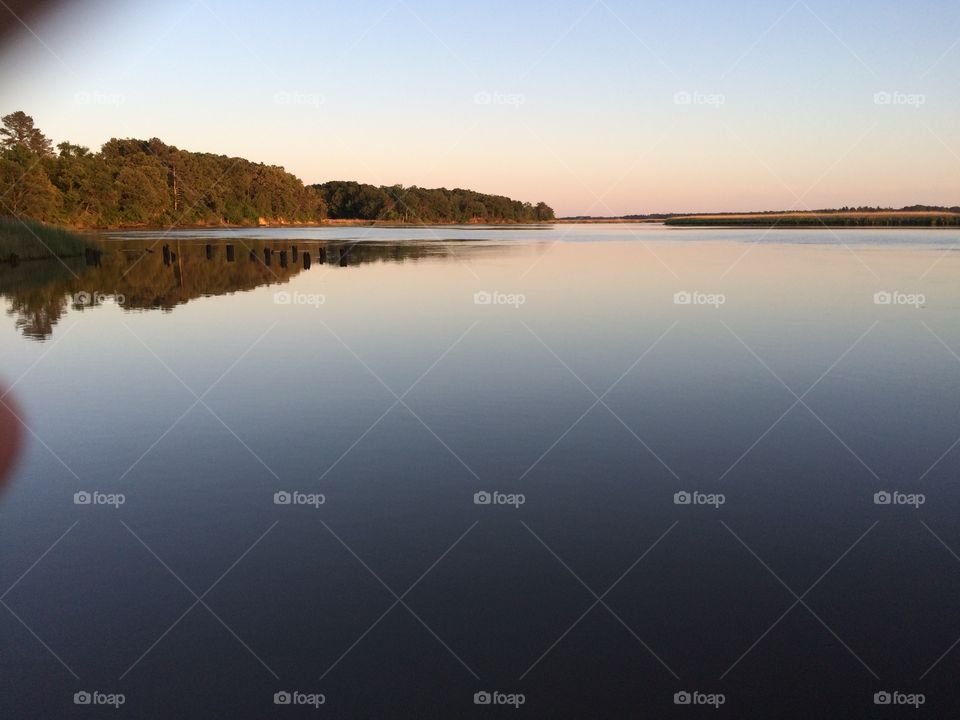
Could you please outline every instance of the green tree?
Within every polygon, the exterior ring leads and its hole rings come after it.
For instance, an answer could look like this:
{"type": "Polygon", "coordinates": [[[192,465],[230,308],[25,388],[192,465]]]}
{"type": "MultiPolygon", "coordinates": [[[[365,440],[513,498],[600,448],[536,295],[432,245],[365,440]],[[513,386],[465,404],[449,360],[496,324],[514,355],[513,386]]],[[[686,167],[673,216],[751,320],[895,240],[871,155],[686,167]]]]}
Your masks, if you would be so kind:
{"type": "Polygon", "coordinates": [[[459,189],[382,186],[339,181],[305,187],[302,181],[283,168],[220,155],[184,151],[156,139],[111,138],[96,152],[64,141],[53,153],[50,142],[34,125],[33,119],[20,110],[0,118],[0,212],[48,222],[59,222],[78,227],[109,227],[118,225],[253,224],[260,222],[317,222],[329,216],[333,218],[413,222],[533,222],[553,219],[553,210],[542,202],[535,206],[508,198],[459,189]]]}
{"type": "Polygon", "coordinates": [[[41,157],[54,154],[51,141],[43,135],[41,131],[35,127],[33,118],[22,111],[17,111],[2,117],[0,131],[0,144],[5,148],[10,149],[18,145],[24,145],[41,157]]]}
{"type": "Polygon", "coordinates": [[[52,222],[58,220],[58,211],[61,201],[57,188],[53,186],[37,157],[27,146],[18,145],[10,149],[4,151],[0,157],[0,212],[47,222],[52,222]]]}

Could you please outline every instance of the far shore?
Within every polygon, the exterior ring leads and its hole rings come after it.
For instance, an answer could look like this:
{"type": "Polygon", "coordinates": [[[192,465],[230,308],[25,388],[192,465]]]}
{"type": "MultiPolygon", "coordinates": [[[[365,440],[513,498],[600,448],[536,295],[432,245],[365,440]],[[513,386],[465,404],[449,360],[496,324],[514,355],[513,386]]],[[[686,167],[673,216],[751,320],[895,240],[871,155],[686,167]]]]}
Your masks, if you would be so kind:
{"type": "Polygon", "coordinates": [[[468,226],[501,226],[505,227],[542,226],[548,226],[556,223],[556,221],[545,221],[525,223],[488,221],[483,221],[459,223],[453,222],[416,223],[376,220],[348,219],[327,219],[319,222],[262,222],[255,224],[233,224],[229,223],[158,225],[144,224],[67,228],[76,232],[158,231],[191,230],[297,228],[348,227],[393,227],[402,228],[468,226]]]}
{"type": "Polygon", "coordinates": [[[661,214],[641,216],[607,217],[564,217],[555,221],[562,224],[587,223],[662,223],[668,226],[705,227],[814,228],[857,228],[880,227],[933,228],[947,228],[960,226],[960,213],[952,210],[866,210],[771,212],[686,214],[661,214]]]}
{"type": "Polygon", "coordinates": [[[665,224],[671,226],[695,226],[699,227],[718,226],[785,228],[795,227],[814,228],[820,227],[839,228],[894,227],[925,228],[960,227],[960,213],[945,211],[923,211],[901,210],[895,211],[788,212],[772,213],[743,213],[679,216],[666,219],[665,224]]]}
{"type": "Polygon", "coordinates": [[[263,219],[257,224],[237,224],[131,225],[73,228],[9,218],[0,218],[0,262],[13,262],[57,256],[62,258],[77,257],[98,247],[100,235],[104,233],[131,231],[206,231],[237,229],[369,227],[390,228],[425,228],[494,226],[503,228],[582,224],[661,224],[668,227],[685,228],[716,228],[817,229],[826,230],[834,228],[853,229],[888,228],[913,229],[960,229],[960,212],[950,210],[895,210],[731,213],[628,216],[620,217],[567,217],[532,223],[501,222],[437,223],[407,223],[391,221],[350,219],[327,219],[320,222],[271,222],[263,219]]]}
{"type": "Polygon", "coordinates": [[[668,226],[711,227],[815,228],[819,227],[840,228],[875,227],[945,228],[960,227],[960,212],[897,210],[893,211],[804,212],[713,213],[709,214],[661,214],[642,216],[604,217],[564,217],[549,221],[525,223],[476,221],[463,223],[446,222],[422,223],[353,219],[327,219],[320,222],[261,222],[255,225],[246,224],[125,225],[94,228],[77,228],[76,231],[92,232],[243,229],[270,228],[292,228],[360,227],[409,228],[489,226],[510,227],[583,224],[663,224],[668,226]]]}

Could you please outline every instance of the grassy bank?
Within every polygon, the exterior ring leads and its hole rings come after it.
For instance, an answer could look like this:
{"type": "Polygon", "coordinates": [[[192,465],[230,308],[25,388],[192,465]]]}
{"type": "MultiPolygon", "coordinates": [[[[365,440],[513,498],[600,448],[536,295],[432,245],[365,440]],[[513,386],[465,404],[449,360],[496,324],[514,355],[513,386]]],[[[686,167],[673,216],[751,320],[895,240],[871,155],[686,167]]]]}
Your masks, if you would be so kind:
{"type": "Polygon", "coordinates": [[[50,258],[54,256],[63,258],[82,256],[86,248],[98,246],[96,240],[90,236],[86,236],[58,227],[28,220],[23,221],[9,217],[0,217],[0,261],[7,262],[13,260],[18,261],[50,258]]]}
{"type": "Polygon", "coordinates": [[[821,213],[815,212],[780,213],[750,213],[679,216],[666,219],[664,224],[676,226],[739,226],[762,227],[953,227],[960,226],[960,214],[949,212],[910,211],[874,212],[853,211],[821,213]]]}

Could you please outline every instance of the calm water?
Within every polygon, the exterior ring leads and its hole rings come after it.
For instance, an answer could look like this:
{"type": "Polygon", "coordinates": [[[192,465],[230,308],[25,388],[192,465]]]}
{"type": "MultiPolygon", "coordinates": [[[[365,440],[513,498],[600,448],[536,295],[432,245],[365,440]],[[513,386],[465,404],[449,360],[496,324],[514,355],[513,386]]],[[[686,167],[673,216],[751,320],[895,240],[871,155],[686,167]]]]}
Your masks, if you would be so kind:
{"type": "Polygon", "coordinates": [[[960,626],[960,448],[960,233],[944,231],[672,230],[654,226],[559,226],[555,228],[309,229],[116,234],[98,264],[43,262],[0,268],[2,376],[30,429],[23,457],[0,499],[1,717],[76,716],[422,718],[489,717],[896,717],[914,709],[874,705],[875,692],[924,693],[927,717],[956,713],[960,626]],[[121,710],[75,706],[80,691],[124,694],[121,710]],[[724,695],[720,710],[674,704],[682,691],[724,695]],[[274,693],[324,694],[322,707],[277,707],[274,693]],[[523,695],[523,707],[474,705],[482,691],[523,695]],[[476,493],[499,493],[491,504],[476,504],[476,493]],[[92,504],[75,504],[75,493],[95,493],[92,504]],[[874,502],[883,491],[899,493],[889,505],[874,502]]]}

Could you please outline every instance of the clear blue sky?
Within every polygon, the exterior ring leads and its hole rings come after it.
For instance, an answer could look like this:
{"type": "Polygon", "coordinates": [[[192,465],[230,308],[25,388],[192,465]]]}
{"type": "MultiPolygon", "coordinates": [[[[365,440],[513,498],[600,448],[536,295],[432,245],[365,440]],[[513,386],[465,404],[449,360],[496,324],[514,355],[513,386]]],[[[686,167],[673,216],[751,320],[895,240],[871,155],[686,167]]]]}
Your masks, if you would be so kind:
{"type": "Polygon", "coordinates": [[[257,3],[220,0],[77,2],[33,23],[3,49],[0,64],[0,113],[24,109],[56,143],[66,139],[96,148],[111,136],[156,137],[183,148],[235,155],[283,166],[306,181],[353,179],[380,184],[469,187],[552,204],[560,214],[759,209],[913,203],[960,204],[960,2],[780,0],[715,2],[524,0],[460,3],[425,0],[257,3]]]}

